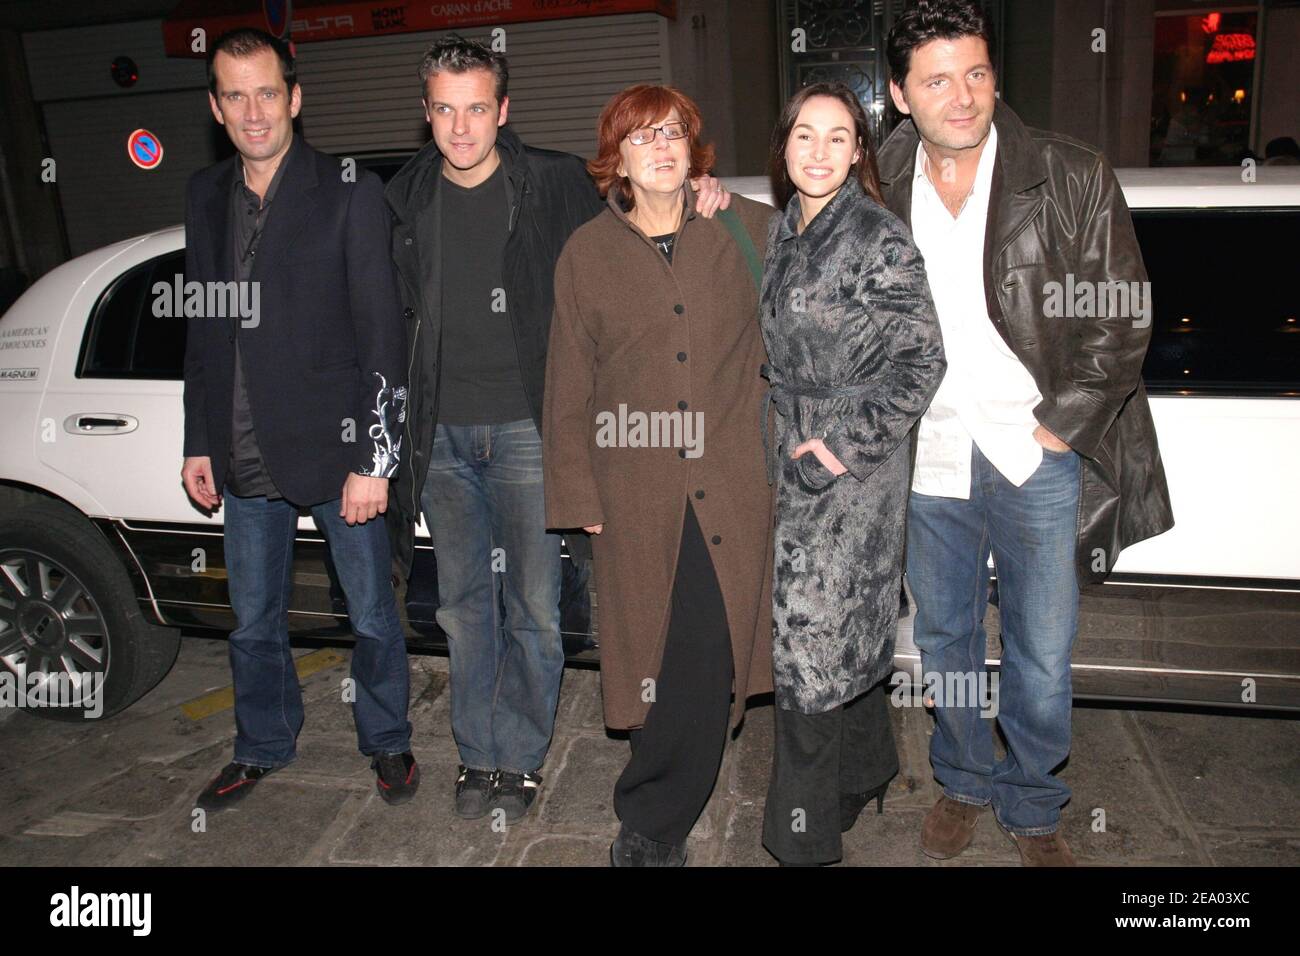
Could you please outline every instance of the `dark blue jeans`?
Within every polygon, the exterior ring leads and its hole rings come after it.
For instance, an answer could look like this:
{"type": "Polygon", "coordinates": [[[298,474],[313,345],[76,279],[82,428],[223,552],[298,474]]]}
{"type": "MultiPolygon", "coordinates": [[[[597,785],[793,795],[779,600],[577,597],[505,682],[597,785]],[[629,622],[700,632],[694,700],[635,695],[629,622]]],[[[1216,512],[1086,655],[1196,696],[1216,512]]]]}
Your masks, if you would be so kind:
{"type": "MultiPolygon", "coordinates": [[[[296,738],[304,721],[301,693],[290,650],[287,613],[292,595],[293,548],[298,519],[298,508],[281,499],[241,498],[226,491],[223,497],[225,512],[224,546],[230,598],[239,626],[229,637],[237,729],[234,760],[263,767],[281,767],[296,758],[296,738]]],[[[398,614],[391,574],[390,548],[382,517],[350,526],[339,516],[340,498],[310,507],[316,526],[325,536],[345,599],[356,642],[350,667],[356,690],[353,711],[361,753],[368,755],[409,751],[411,726],[407,720],[409,677],[405,638],[398,614]]]]}
{"type": "Polygon", "coordinates": [[[531,772],[541,767],[551,739],[565,658],[560,633],[561,537],[545,531],[541,441],[533,421],[527,420],[495,425],[437,425],[421,504],[435,551],[440,605],[435,617],[448,638],[452,728],[463,765],[474,769],[531,772]],[[504,621],[499,613],[498,580],[504,597],[504,621]]]}
{"type": "Polygon", "coordinates": [[[992,806],[999,822],[1014,834],[1034,835],[1054,832],[1071,790],[1051,772],[1067,758],[1070,747],[1072,693],[1070,656],[1077,629],[1079,593],[1075,565],[1076,526],[1079,504],[1081,462],[1076,453],[1045,450],[1039,468],[1017,489],[974,447],[970,499],[964,500],[911,493],[908,513],[907,577],[918,607],[913,631],[925,674],[960,678],[983,674],[986,656],[985,614],[989,581],[987,562],[991,551],[998,579],[1002,651],[995,715],[1007,742],[1007,755],[995,765],[991,720],[981,716],[981,701],[940,694],[935,707],[937,726],[931,738],[930,756],[935,775],[947,796],[961,802],[992,806]]]}

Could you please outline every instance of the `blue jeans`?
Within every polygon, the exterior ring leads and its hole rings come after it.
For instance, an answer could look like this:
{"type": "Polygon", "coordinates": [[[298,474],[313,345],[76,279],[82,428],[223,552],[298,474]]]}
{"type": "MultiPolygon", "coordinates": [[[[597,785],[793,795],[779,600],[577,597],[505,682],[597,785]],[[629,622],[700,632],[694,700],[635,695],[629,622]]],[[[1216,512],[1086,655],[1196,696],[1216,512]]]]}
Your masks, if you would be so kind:
{"type": "Polygon", "coordinates": [[[1076,453],[1044,450],[1042,464],[1019,489],[1005,479],[976,447],[972,454],[972,480],[969,500],[911,494],[908,514],[907,577],[917,604],[914,633],[925,675],[981,675],[985,669],[986,635],[983,622],[988,596],[988,558],[991,550],[997,574],[1002,647],[996,714],[1007,743],[1006,757],[995,765],[991,723],[982,717],[979,701],[938,698],[935,709],[937,726],[931,738],[930,757],[936,778],[947,796],[963,803],[992,806],[1000,824],[1017,835],[1049,834],[1058,828],[1061,806],[1069,800],[1071,790],[1051,772],[1069,756],[1072,696],[1070,656],[1077,629],[1079,594],[1074,561],[1080,488],[1080,459],[1076,453]]]}
{"type": "Polygon", "coordinates": [[[533,421],[527,420],[491,425],[437,425],[421,504],[434,548],[438,575],[439,607],[435,619],[448,638],[452,729],[463,765],[473,769],[531,773],[542,765],[552,736],[564,662],[560,630],[561,536],[545,532],[541,440],[533,421]],[[501,621],[498,578],[506,612],[501,621]]]}
{"type": "MultiPolygon", "coordinates": [[[[301,693],[290,650],[287,613],[292,595],[293,550],[299,510],[282,499],[242,498],[225,491],[224,546],[230,598],[239,626],[228,638],[235,697],[236,735],[234,761],[258,766],[279,768],[296,758],[296,738],[304,719],[301,693]]],[[[325,537],[345,598],[356,642],[350,667],[356,696],[352,708],[362,754],[401,753],[410,749],[410,725],[407,720],[409,677],[406,645],[394,594],[389,543],[382,516],[350,527],[339,515],[340,498],[310,507],[315,524],[325,537]]]]}

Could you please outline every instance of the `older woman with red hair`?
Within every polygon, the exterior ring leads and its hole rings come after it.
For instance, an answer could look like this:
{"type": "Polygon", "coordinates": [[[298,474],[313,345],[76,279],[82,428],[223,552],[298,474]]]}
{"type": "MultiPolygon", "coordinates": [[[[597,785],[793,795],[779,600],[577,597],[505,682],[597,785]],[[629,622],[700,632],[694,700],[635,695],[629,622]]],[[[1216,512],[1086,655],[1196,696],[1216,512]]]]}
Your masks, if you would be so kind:
{"type": "Polygon", "coordinates": [[[772,689],[771,658],[772,502],[756,413],[767,385],[759,374],[766,358],[757,316],[759,272],[772,208],[740,197],[714,220],[695,215],[688,180],[708,172],[714,156],[702,139],[699,108],[671,87],[639,85],[613,96],[599,119],[599,154],[588,166],[609,207],[573,234],[558,260],[543,409],[543,453],[548,527],[585,530],[592,534],[605,723],[629,731],[632,754],[615,787],[614,807],[622,826],[610,852],[613,865],[683,865],[686,839],[714,787],[728,733],[743,717],[746,697],[772,689]]]}

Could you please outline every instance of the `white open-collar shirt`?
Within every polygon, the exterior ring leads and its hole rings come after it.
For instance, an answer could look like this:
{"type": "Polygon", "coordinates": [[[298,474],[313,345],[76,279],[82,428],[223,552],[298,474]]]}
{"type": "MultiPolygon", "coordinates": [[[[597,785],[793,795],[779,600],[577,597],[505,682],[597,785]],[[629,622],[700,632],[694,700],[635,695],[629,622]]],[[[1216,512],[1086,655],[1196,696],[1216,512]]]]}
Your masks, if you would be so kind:
{"type": "Polygon", "coordinates": [[[942,333],[948,368],[931,405],[920,421],[912,492],[966,500],[970,496],[972,443],[1012,485],[1021,486],[1040,465],[1043,451],[1031,434],[1038,423],[1031,412],[1043,399],[1031,375],[1005,343],[989,317],[985,296],[983,261],[985,232],[997,142],[996,127],[991,127],[980,158],[972,192],[956,218],[949,212],[927,174],[928,158],[922,143],[918,143],[911,203],[911,223],[915,241],[922,254],[942,333]]]}

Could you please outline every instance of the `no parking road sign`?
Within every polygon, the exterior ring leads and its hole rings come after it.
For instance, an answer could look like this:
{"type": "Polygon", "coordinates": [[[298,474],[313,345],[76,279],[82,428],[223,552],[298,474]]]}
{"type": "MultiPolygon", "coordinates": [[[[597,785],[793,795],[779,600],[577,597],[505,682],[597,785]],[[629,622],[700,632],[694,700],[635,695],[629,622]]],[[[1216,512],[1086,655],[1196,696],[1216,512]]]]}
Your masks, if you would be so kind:
{"type": "Polygon", "coordinates": [[[129,135],[127,147],[128,155],[132,162],[142,169],[151,170],[160,165],[163,157],[163,148],[159,139],[146,129],[138,129],[129,135]]]}
{"type": "Polygon", "coordinates": [[[291,0],[263,0],[263,11],[267,28],[272,35],[283,40],[288,38],[289,28],[292,17],[292,7],[291,0]]]}

